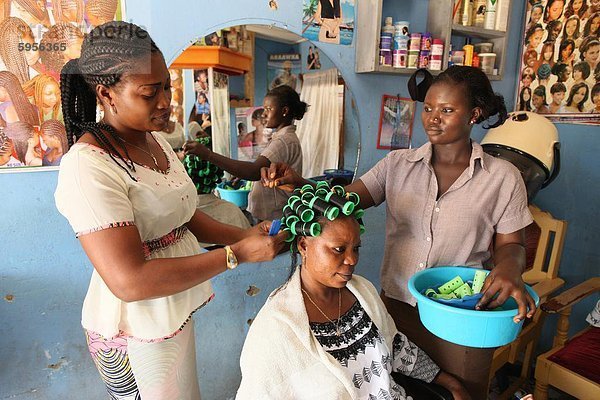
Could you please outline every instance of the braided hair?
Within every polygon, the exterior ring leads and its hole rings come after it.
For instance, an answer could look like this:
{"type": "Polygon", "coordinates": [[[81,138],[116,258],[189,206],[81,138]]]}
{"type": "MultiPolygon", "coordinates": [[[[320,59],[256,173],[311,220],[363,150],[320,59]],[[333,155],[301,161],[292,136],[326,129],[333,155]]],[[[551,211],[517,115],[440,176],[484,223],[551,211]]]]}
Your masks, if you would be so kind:
{"type": "Polygon", "coordinates": [[[11,150],[11,145],[10,140],[6,135],[4,132],[4,128],[3,126],[0,130],[0,155],[4,154],[10,150],[11,150]]]}
{"type": "Polygon", "coordinates": [[[19,51],[19,44],[23,42],[23,39],[34,39],[33,31],[23,20],[13,17],[8,17],[0,23],[0,57],[3,61],[7,69],[13,73],[18,79],[20,83],[24,83],[30,79],[29,67],[25,51],[19,51]]]}
{"type": "Polygon", "coordinates": [[[13,0],[17,3],[27,12],[37,19],[38,22],[48,27],[50,21],[49,20],[48,10],[45,6],[45,2],[41,3],[35,0],[13,0]]]}
{"type": "Polygon", "coordinates": [[[308,184],[294,190],[287,203],[283,208],[283,217],[281,221],[282,230],[288,232],[288,237],[286,241],[290,243],[291,269],[288,279],[292,276],[297,266],[298,249],[297,242],[298,237],[305,236],[315,237],[320,235],[324,226],[330,221],[334,221],[338,218],[354,218],[358,221],[361,235],[365,230],[362,218],[365,211],[357,208],[360,201],[358,194],[351,192],[346,192],[342,186],[337,185],[332,187],[325,181],[319,181],[314,187],[308,184]]]}
{"type": "Polygon", "coordinates": [[[15,154],[17,159],[24,164],[26,164],[26,156],[29,145],[28,140],[34,137],[34,127],[28,123],[23,121],[19,121],[8,124],[4,129],[4,132],[8,138],[12,141],[15,154]]]}
{"type": "Polygon", "coordinates": [[[113,20],[115,16],[118,7],[117,0],[88,0],[85,6],[86,13],[91,23],[94,19],[101,22],[100,24],[113,20]]]}
{"type": "Polygon", "coordinates": [[[79,43],[84,40],[84,35],[78,27],[66,22],[58,22],[44,33],[40,42],[40,47],[45,49],[41,52],[41,58],[42,62],[46,68],[54,73],[58,74],[61,70],[68,60],[65,54],[66,48],[79,43]]]}
{"type": "Polygon", "coordinates": [[[41,134],[43,138],[48,137],[56,138],[60,142],[61,146],[61,150],[64,154],[67,151],[68,147],[66,132],[64,125],[60,122],[56,120],[48,120],[43,122],[40,128],[41,134]]]}
{"type": "Polygon", "coordinates": [[[59,84],[54,77],[44,74],[39,74],[23,85],[23,91],[27,97],[32,97],[34,103],[38,109],[39,117],[40,122],[44,120],[44,102],[43,100],[45,88],[49,85],[55,85],[57,89],[57,100],[52,108],[51,119],[58,119],[60,112],[60,97],[59,84]]]}
{"type": "Polygon", "coordinates": [[[67,62],[61,72],[61,90],[63,115],[69,146],[73,145],[84,133],[88,132],[93,135],[101,147],[105,149],[113,161],[128,173],[131,178],[135,180],[130,171],[135,171],[135,167],[129,156],[126,148],[118,139],[116,131],[110,126],[101,122],[96,122],[96,94],[95,89],[99,84],[108,87],[113,87],[121,81],[124,75],[130,72],[138,60],[143,57],[148,57],[153,53],[161,52],[145,30],[134,24],[121,21],[112,21],[96,27],[86,36],[82,45],[80,58],[67,62]],[[108,138],[107,134],[111,136],[117,143],[125,157],[116,149],[108,138]]]}
{"type": "Polygon", "coordinates": [[[14,74],[8,71],[0,71],[0,87],[5,88],[15,109],[20,121],[26,122],[33,126],[39,126],[39,117],[36,108],[30,103],[17,78],[14,74]]]}
{"type": "Polygon", "coordinates": [[[84,7],[83,0],[52,0],[53,12],[56,22],[74,22],[80,25],[83,21],[84,7]],[[63,12],[74,6],[77,10],[76,21],[71,21],[67,20],[63,12]]]}

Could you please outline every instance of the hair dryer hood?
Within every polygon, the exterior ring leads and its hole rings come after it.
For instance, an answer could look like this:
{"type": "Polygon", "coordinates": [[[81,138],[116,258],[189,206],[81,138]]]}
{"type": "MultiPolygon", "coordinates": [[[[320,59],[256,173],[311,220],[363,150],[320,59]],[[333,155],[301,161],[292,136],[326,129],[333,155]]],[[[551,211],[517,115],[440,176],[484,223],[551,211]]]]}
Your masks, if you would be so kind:
{"type": "Polygon", "coordinates": [[[538,114],[530,112],[515,112],[509,114],[509,118],[503,124],[498,127],[490,129],[481,142],[482,145],[489,144],[499,145],[521,151],[533,157],[543,164],[548,173],[553,170],[554,164],[555,144],[559,143],[558,132],[554,124],[544,117],[538,114]]]}
{"type": "Polygon", "coordinates": [[[489,130],[481,143],[485,151],[494,156],[505,159],[514,164],[521,172],[527,188],[529,200],[532,200],[539,189],[545,187],[555,179],[560,169],[560,146],[557,129],[553,123],[543,116],[530,112],[515,112],[510,114],[508,119],[500,126],[489,130]]]}

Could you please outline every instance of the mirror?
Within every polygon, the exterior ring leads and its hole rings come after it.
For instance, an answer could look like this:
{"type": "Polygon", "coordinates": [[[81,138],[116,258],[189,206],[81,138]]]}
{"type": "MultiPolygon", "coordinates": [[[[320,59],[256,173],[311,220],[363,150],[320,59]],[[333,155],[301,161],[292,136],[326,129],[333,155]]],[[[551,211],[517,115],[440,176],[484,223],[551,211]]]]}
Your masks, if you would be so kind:
{"type": "Polygon", "coordinates": [[[301,142],[303,157],[303,176],[321,179],[351,179],[358,163],[360,134],[354,97],[335,65],[316,44],[292,32],[275,27],[260,25],[233,26],[204,36],[176,59],[170,69],[173,89],[171,128],[163,134],[176,150],[182,145],[183,137],[193,139],[199,136],[211,136],[213,151],[237,160],[254,161],[271,141],[273,131],[264,126],[263,112],[263,100],[270,89],[283,84],[293,87],[309,106],[303,118],[296,122],[296,132],[301,142]],[[228,63],[219,61],[212,66],[209,61],[213,56],[212,52],[218,52],[217,61],[226,57],[239,57],[239,62],[228,63]],[[193,62],[193,51],[198,51],[193,62]],[[343,175],[339,170],[350,170],[343,175]]]}

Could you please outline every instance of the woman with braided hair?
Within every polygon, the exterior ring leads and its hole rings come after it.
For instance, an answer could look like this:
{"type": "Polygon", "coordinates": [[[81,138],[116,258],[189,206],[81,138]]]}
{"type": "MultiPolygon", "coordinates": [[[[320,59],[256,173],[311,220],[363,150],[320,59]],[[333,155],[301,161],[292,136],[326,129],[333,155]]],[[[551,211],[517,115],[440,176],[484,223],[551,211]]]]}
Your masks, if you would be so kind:
{"type": "Polygon", "coordinates": [[[32,99],[32,103],[36,105],[39,115],[39,119],[41,122],[53,119],[62,121],[61,101],[59,84],[52,76],[45,74],[39,74],[23,85],[23,90],[28,97],[32,99]]]}
{"type": "Polygon", "coordinates": [[[113,20],[115,17],[118,5],[118,0],[88,0],[85,5],[86,16],[88,23],[92,26],[97,26],[113,20]]]}
{"type": "MultiPolygon", "coordinates": [[[[42,25],[46,27],[50,27],[50,20],[45,0],[12,0],[10,3],[12,4],[11,15],[15,15],[22,19],[30,26],[42,25]]],[[[5,2],[9,4],[9,1],[5,2]]]]}
{"type": "MultiPolygon", "coordinates": [[[[298,170],[302,170],[302,148],[296,132],[295,120],[301,120],[306,112],[308,105],[300,99],[299,95],[292,87],[283,85],[270,90],[266,95],[263,102],[263,113],[264,127],[274,129],[271,140],[253,162],[230,159],[214,152],[197,142],[192,141],[185,143],[184,148],[186,154],[193,154],[216,165],[235,176],[246,180],[259,181],[261,176],[261,168],[267,167],[272,163],[283,162],[298,170]]],[[[259,221],[280,218],[282,208],[288,197],[284,191],[276,188],[266,188],[259,184],[255,184],[250,192],[248,202],[248,211],[259,221]]]]}
{"type": "Polygon", "coordinates": [[[269,222],[247,230],[219,223],[196,209],[196,190],[185,169],[165,139],[150,132],[163,130],[169,120],[171,91],[169,74],[162,54],[145,30],[128,22],[110,22],[93,29],[83,42],[80,58],[69,61],[62,70],[61,79],[62,107],[70,150],[62,157],[55,196],[57,208],[69,221],[94,268],[82,312],[82,321],[90,352],[111,397],[122,399],[200,399],[196,368],[193,313],[214,297],[209,279],[236,267],[238,263],[265,261],[273,258],[281,248],[285,235],[267,236],[269,222]],[[200,254],[198,241],[221,244],[225,247],[200,254]],[[96,122],[96,102],[104,109],[103,120],[96,122]]]}
{"type": "MultiPolygon", "coordinates": [[[[484,129],[501,125],[507,118],[507,111],[502,96],[495,94],[487,77],[478,67],[452,66],[434,78],[427,70],[418,70],[409,80],[409,90],[413,99],[424,102],[421,121],[429,142],[418,148],[392,151],[358,180],[349,185],[346,190],[360,194],[360,207],[367,208],[386,202],[385,247],[381,272],[382,298],[397,325],[413,341],[428,353],[441,368],[460,379],[473,399],[486,399],[490,367],[494,349],[469,348],[444,341],[427,331],[420,322],[415,298],[408,292],[407,283],[412,275],[423,269],[445,265],[461,265],[492,268],[485,282],[483,297],[477,305],[477,309],[496,308],[512,296],[519,306],[515,322],[532,316],[536,308],[533,300],[526,290],[521,275],[525,266],[523,229],[532,222],[524,182],[517,168],[508,162],[485,153],[480,145],[470,139],[473,125],[488,121],[484,129]],[[426,78],[417,87],[416,79],[420,73],[426,78]]],[[[306,182],[290,166],[273,165],[262,171],[262,178],[267,186],[297,186],[306,182]]]]}
{"type": "Polygon", "coordinates": [[[8,71],[0,71],[0,115],[4,121],[8,124],[18,121],[23,121],[28,123],[33,126],[39,126],[39,119],[38,112],[35,106],[30,103],[16,76],[8,71]]]}
{"type": "Polygon", "coordinates": [[[11,72],[18,78],[19,82],[24,83],[30,79],[30,68],[40,71],[43,67],[39,64],[40,55],[38,50],[31,46],[35,41],[32,29],[22,20],[11,16],[0,23],[0,57],[4,63],[7,70],[11,72]],[[21,48],[18,46],[25,46],[21,48]]]}
{"type": "Polygon", "coordinates": [[[8,124],[4,129],[5,135],[11,140],[13,147],[13,153],[22,166],[42,166],[42,153],[40,145],[39,136],[36,132],[33,126],[26,122],[22,121],[19,121],[8,124]]]}
{"type": "Polygon", "coordinates": [[[335,399],[339,400],[380,398],[404,400],[408,398],[404,388],[394,380],[392,375],[398,373],[428,382],[440,384],[450,391],[456,400],[468,399],[468,395],[457,380],[441,370],[427,355],[398,330],[373,285],[363,277],[354,274],[359,260],[360,234],[363,230],[361,217],[363,212],[353,208],[359,202],[355,193],[348,193],[348,201],[343,190],[340,186],[331,189],[322,181],[315,191],[310,185],[295,190],[283,211],[285,217],[283,223],[292,235],[292,264],[291,275],[287,282],[273,292],[252,323],[245,342],[240,360],[242,379],[236,400],[255,399],[335,399]],[[295,266],[298,252],[302,260],[301,265],[295,266]]]}
{"type": "Polygon", "coordinates": [[[4,132],[4,128],[2,126],[0,129],[0,167],[4,167],[11,166],[9,163],[13,160],[12,154],[13,152],[13,148],[12,141],[8,138],[4,132]]]}
{"type": "Polygon", "coordinates": [[[43,122],[40,129],[40,133],[43,140],[47,147],[42,158],[42,166],[56,166],[60,165],[61,158],[68,149],[68,145],[65,128],[63,124],[56,120],[48,120],[43,122]]]}
{"type": "Polygon", "coordinates": [[[45,48],[41,55],[42,62],[48,71],[47,73],[56,77],[60,74],[62,67],[70,60],[78,58],[81,52],[81,48],[84,36],[79,27],[73,25],[69,23],[59,22],[51,27],[48,31],[44,33],[39,45],[45,48]]]}
{"type": "Polygon", "coordinates": [[[56,23],[61,22],[72,23],[79,27],[83,24],[84,11],[84,7],[83,0],[52,0],[52,10],[56,23]]]}

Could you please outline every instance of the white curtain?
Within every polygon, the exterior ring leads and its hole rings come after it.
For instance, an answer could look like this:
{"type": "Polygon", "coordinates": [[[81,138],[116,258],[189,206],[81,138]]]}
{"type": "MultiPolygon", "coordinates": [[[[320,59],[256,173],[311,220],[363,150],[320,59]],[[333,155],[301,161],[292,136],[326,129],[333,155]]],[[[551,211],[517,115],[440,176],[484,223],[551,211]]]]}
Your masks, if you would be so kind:
{"type": "Polygon", "coordinates": [[[310,105],[303,119],[297,122],[297,132],[302,146],[303,156],[303,167],[302,176],[307,177],[322,175],[325,169],[337,169],[339,156],[341,104],[339,100],[338,79],[338,72],[336,68],[304,74],[300,99],[310,105]]]}
{"type": "Polygon", "coordinates": [[[210,102],[212,138],[212,143],[213,151],[227,157],[231,157],[230,150],[230,108],[228,86],[228,76],[224,74],[214,71],[213,68],[209,68],[209,80],[210,102]]]}

